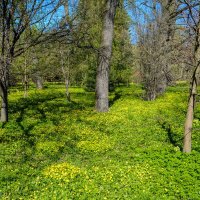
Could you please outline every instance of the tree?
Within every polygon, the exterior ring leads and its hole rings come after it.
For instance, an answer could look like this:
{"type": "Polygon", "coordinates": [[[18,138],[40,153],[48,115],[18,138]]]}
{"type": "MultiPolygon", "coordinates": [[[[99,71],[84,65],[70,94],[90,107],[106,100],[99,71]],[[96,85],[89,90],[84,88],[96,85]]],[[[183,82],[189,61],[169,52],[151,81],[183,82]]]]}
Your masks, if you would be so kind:
{"type": "Polygon", "coordinates": [[[0,40],[1,47],[0,62],[0,92],[2,101],[1,110],[1,122],[8,122],[8,95],[9,79],[11,64],[14,58],[20,55],[27,49],[38,44],[39,43],[48,39],[53,35],[57,35],[57,31],[51,31],[55,27],[52,23],[52,18],[54,18],[56,12],[60,5],[59,0],[41,0],[37,1],[33,0],[23,0],[25,1],[17,0],[13,1],[7,0],[2,0],[0,3],[0,19],[1,17],[0,26],[1,33],[0,40]],[[22,41],[21,37],[27,29],[26,36],[22,41]],[[23,42],[26,41],[26,48],[24,48],[23,42]],[[32,34],[36,29],[38,34],[32,34]],[[51,32],[50,35],[46,33],[51,32]]]}
{"type": "Polygon", "coordinates": [[[109,65],[111,57],[112,49],[113,36],[114,26],[114,21],[116,10],[118,4],[118,0],[106,0],[104,18],[102,34],[101,49],[100,47],[98,62],[97,72],[96,81],[96,110],[100,112],[107,112],[109,107],[108,97],[109,89],[109,65]]]}
{"type": "MultiPolygon", "coordinates": [[[[129,30],[130,24],[130,19],[122,1],[120,3],[120,8],[116,10],[115,22],[114,27],[112,50],[112,57],[110,61],[109,84],[109,91],[113,90],[117,85],[121,84],[128,84],[131,78],[130,77],[132,73],[132,47],[129,30]]],[[[95,5],[95,2],[90,2],[90,7],[87,3],[87,12],[83,19],[82,23],[84,23],[87,28],[87,33],[88,37],[87,46],[91,45],[92,49],[83,49],[82,55],[83,53],[85,60],[85,65],[89,67],[86,72],[85,86],[86,90],[91,91],[95,91],[95,80],[97,68],[98,63],[96,57],[98,56],[97,53],[100,48],[100,42],[102,26],[101,18],[102,14],[105,9],[102,5],[95,5]]]]}
{"type": "MultiPolygon", "coordinates": [[[[133,55],[133,46],[131,43],[129,28],[131,24],[131,20],[125,8],[125,6],[123,6],[123,1],[121,1],[120,5],[121,5],[119,9],[117,9],[115,19],[114,31],[113,46],[113,50],[111,62],[110,77],[110,83],[113,87],[113,89],[120,84],[124,84],[129,85],[129,82],[131,82],[131,76],[133,72],[133,64],[134,60],[133,55]]],[[[110,89],[111,91],[111,87],[110,85],[110,89]]]]}
{"type": "Polygon", "coordinates": [[[192,127],[194,115],[194,111],[196,98],[197,92],[197,82],[199,70],[200,62],[200,5],[196,6],[193,4],[198,2],[190,1],[184,1],[187,6],[188,6],[187,16],[187,22],[191,35],[193,39],[193,49],[194,47],[193,54],[192,64],[193,66],[193,72],[191,80],[191,84],[189,96],[187,113],[185,123],[184,133],[183,148],[183,152],[188,153],[190,153],[192,148],[191,147],[192,131],[192,127]]]}
{"type": "MultiPolygon", "coordinates": [[[[160,0],[150,0],[144,2],[142,7],[144,14],[144,21],[138,23],[137,34],[138,32],[139,41],[140,57],[141,73],[143,78],[143,82],[145,91],[145,99],[149,100],[153,100],[160,94],[164,93],[167,86],[172,82],[171,67],[174,61],[174,46],[178,43],[174,39],[175,32],[176,28],[176,24],[175,24],[177,16],[175,13],[177,12],[177,5],[176,1],[160,0]],[[144,9],[146,9],[149,11],[144,12],[144,9]]],[[[141,16],[138,17],[141,18],[141,16]]]]}

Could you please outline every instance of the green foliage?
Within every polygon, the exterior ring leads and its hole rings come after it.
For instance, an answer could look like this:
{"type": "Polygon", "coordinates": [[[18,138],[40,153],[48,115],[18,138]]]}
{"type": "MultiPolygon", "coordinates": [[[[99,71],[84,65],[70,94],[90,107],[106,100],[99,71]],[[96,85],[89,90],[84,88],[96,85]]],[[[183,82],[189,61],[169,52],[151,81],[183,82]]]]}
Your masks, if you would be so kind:
{"type": "MultiPolygon", "coordinates": [[[[114,32],[113,45],[113,50],[112,57],[110,65],[110,75],[109,90],[114,92],[115,87],[120,84],[128,84],[130,81],[132,73],[133,62],[132,58],[133,56],[132,51],[132,47],[129,30],[130,24],[130,19],[127,12],[123,6],[116,10],[117,11],[116,15],[114,32]]],[[[84,18],[82,15],[80,18],[80,26],[83,26],[88,34],[88,37],[84,41],[82,45],[90,46],[91,44],[95,48],[99,50],[100,46],[102,31],[102,22],[104,10],[104,1],[97,2],[93,1],[81,0],[82,4],[80,4],[80,8],[85,9],[84,18]]],[[[87,69],[86,78],[84,82],[84,85],[87,91],[94,91],[95,89],[96,69],[98,64],[97,60],[99,55],[94,51],[85,51],[81,53],[86,56],[83,57],[86,61],[88,67],[87,69]]],[[[121,1],[122,6],[124,1],[121,1]]]]}
{"type": "Polygon", "coordinates": [[[187,104],[187,94],[188,88],[183,84],[169,88],[168,92],[153,102],[146,102],[142,100],[143,91],[140,86],[132,85],[128,88],[120,87],[110,96],[111,107],[109,113],[96,113],[93,109],[94,93],[86,92],[80,88],[70,88],[72,102],[66,102],[64,86],[57,84],[48,84],[46,89],[42,91],[31,90],[28,99],[22,98],[23,92],[13,88],[12,93],[9,97],[11,117],[7,124],[1,124],[0,137],[0,191],[1,199],[111,199],[156,199],[160,200],[179,199],[184,200],[191,199],[198,200],[200,188],[199,182],[200,174],[200,142],[199,130],[200,126],[199,117],[200,109],[198,103],[195,115],[193,135],[193,151],[189,155],[181,153],[183,126],[187,104]]]}
{"type": "Polygon", "coordinates": [[[113,85],[126,84],[130,82],[131,82],[131,77],[133,70],[133,49],[133,45],[131,44],[131,40],[129,31],[130,23],[130,19],[125,8],[121,7],[117,10],[115,21],[114,37],[113,46],[113,52],[111,66],[111,80],[113,83],[113,85]]]}
{"type": "MultiPolygon", "coordinates": [[[[70,84],[83,87],[88,91],[95,91],[96,74],[96,70],[98,63],[98,51],[100,47],[102,31],[102,22],[104,10],[104,1],[97,1],[81,0],[78,5],[75,18],[73,31],[71,31],[66,39],[62,39],[40,44],[36,47],[30,48],[23,54],[14,60],[11,71],[12,75],[16,80],[15,82],[21,82],[25,85],[26,82],[35,81],[39,79],[43,81],[64,81],[64,76],[63,71],[65,71],[65,75],[69,78],[70,84]]],[[[117,9],[114,33],[113,50],[113,54],[110,66],[110,91],[114,91],[115,87],[120,84],[129,84],[131,78],[133,65],[133,55],[132,51],[133,47],[131,43],[129,30],[130,22],[127,11],[122,6],[117,9]]],[[[26,39],[25,35],[20,39],[26,43],[26,39]]],[[[121,1],[120,5],[123,5],[123,1],[121,1]]]]}

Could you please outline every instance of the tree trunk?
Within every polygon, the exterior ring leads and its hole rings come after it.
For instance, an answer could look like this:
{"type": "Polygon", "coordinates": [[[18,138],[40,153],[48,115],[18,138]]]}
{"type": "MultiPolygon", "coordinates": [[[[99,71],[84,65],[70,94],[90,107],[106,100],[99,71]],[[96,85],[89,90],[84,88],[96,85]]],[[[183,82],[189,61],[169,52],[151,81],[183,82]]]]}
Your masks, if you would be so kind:
{"type": "Polygon", "coordinates": [[[183,152],[188,153],[192,152],[191,151],[191,142],[192,132],[192,128],[194,113],[195,101],[197,93],[197,88],[196,75],[196,70],[194,73],[194,77],[193,77],[191,90],[189,100],[187,112],[185,123],[184,135],[183,148],[183,152]]]}
{"type": "Polygon", "coordinates": [[[109,90],[109,65],[111,57],[112,51],[113,34],[114,28],[114,19],[116,11],[118,0],[107,0],[106,3],[106,9],[104,17],[103,29],[102,34],[101,48],[99,54],[97,71],[96,82],[96,110],[100,112],[107,112],[109,108],[109,102],[108,98],[109,90]]]}
{"type": "Polygon", "coordinates": [[[64,62],[63,57],[64,59],[64,54],[62,50],[63,49],[60,49],[61,63],[61,67],[62,71],[65,84],[66,92],[66,97],[68,101],[70,101],[70,97],[69,88],[70,81],[69,76],[70,78],[69,71],[69,61],[70,51],[68,48],[67,61],[67,70],[65,69],[64,62]]]}
{"type": "Polygon", "coordinates": [[[8,94],[7,87],[5,87],[3,83],[0,83],[0,87],[1,101],[2,101],[1,104],[1,122],[8,122],[8,94]]]}
{"type": "Polygon", "coordinates": [[[148,101],[152,101],[156,99],[156,95],[157,95],[156,91],[157,83],[157,73],[155,69],[152,69],[150,65],[146,65],[144,62],[143,66],[144,64],[144,69],[145,73],[144,74],[144,86],[145,92],[144,99],[148,101]]]}
{"type": "Polygon", "coordinates": [[[68,101],[70,101],[70,97],[69,88],[70,81],[69,80],[69,76],[66,75],[66,70],[65,72],[64,66],[62,66],[62,70],[65,83],[66,93],[66,97],[68,101]]]}
{"type": "Polygon", "coordinates": [[[192,152],[191,151],[191,143],[192,127],[194,111],[194,103],[195,99],[194,95],[191,95],[189,100],[187,112],[185,124],[184,135],[183,148],[183,152],[188,153],[192,152]]]}
{"type": "Polygon", "coordinates": [[[176,23],[177,15],[173,16],[176,12],[177,8],[176,1],[168,0],[163,0],[161,1],[162,15],[162,21],[160,22],[161,30],[161,41],[162,45],[165,56],[165,58],[161,61],[164,62],[164,66],[163,63],[160,70],[161,72],[159,75],[159,81],[156,90],[157,95],[162,94],[166,91],[167,86],[171,84],[173,79],[172,76],[171,68],[173,57],[172,51],[174,44],[175,27],[176,23]]]}
{"type": "MultiPolygon", "coordinates": [[[[156,86],[156,94],[157,96],[163,94],[165,91],[167,87],[167,80],[165,72],[161,72],[163,71],[159,72],[158,73],[158,78],[157,78],[158,80],[156,86]]],[[[168,66],[165,67],[168,68],[168,66]]]]}
{"type": "Polygon", "coordinates": [[[36,79],[35,82],[37,89],[43,89],[43,82],[42,78],[38,75],[36,75],[36,79]]]}
{"type": "Polygon", "coordinates": [[[27,61],[25,57],[25,63],[24,76],[24,98],[27,98],[28,96],[28,82],[27,69],[27,61]]]}
{"type": "Polygon", "coordinates": [[[146,95],[144,96],[146,96],[146,100],[149,101],[154,101],[156,98],[156,94],[155,90],[148,90],[150,91],[146,91],[146,95]]]}
{"type": "Polygon", "coordinates": [[[66,94],[67,100],[70,101],[72,99],[70,99],[69,86],[69,80],[65,80],[66,94]]]}
{"type": "Polygon", "coordinates": [[[66,0],[63,2],[65,13],[65,17],[66,23],[69,23],[69,5],[68,0],[66,0]]]}
{"type": "Polygon", "coordinates": [[[24,84],[24,98],[27,98],[28,96],[28,81],[29,80],[25,79],[24,84]]]}
{"type": "Polygon", "coordinates": [[[145,99],[148,101],[152,101],[156,99],[156,92],[155,83],[151,82],[148,83],[150,84],[146,84],[145,87],[145,99]]]}
{"type": "MultiPolygon", "coordinates": [[[[199,10],[198,22],[194,25],[193,29],[195,30],[195,34],[194,52],[193,58],[194,62],[194,69],[192,77],[190,93],[188,107],[185,124],[184,134],[183,147],[183,152],[188,153],[192,152],[191,151],[192,130],[192,127],[194,115],[194,111],[196,98],[197,92],[197,77],[199,72],[200,60],[200,12],[199,10]]],[[[191,13],[190,13],[191,15],[193,14],[191,13]]]]}
{"type": "MultiPolygon", "coordinates": [[[[67,71],[65,68],[63,58],[64,58],[64,54],[62,50],[63,49],[60,49],[61,61],[61,66],[62,70],[65,83],[66,93],[66,97],[68,101],[70,101],[69,84],[70,84],[69,75],[69,63],[70,49],[68,49],[67,54],[67,71]]],[[[65,19],[66,25],[69,27],[67,28],[71,28],[70,19],[69,9],[69,5],[68,0],[64,0],[63,2],[65,13],[65,19]]]]}
{"type": "Polygon", "coordinates": [[[9,79],[9,71],[11,60],[9,56],[7,56],[4,61],[0,63],[1,72],[4,72],[1,74],[0,81],[0,87],[1,103],[1,116],[0,121],[3,122],[8,122],[8,95],[9,79]]]}

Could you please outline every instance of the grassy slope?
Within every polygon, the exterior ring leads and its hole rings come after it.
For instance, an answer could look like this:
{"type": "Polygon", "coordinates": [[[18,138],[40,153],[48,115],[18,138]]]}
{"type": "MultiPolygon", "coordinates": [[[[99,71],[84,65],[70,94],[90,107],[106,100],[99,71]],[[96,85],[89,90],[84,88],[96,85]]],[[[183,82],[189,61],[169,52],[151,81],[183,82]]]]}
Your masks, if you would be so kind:
{"type": "Polygon", "coordinates": [[[173,87],[163,96],[153,102],[146,102],[141,99],[142,91],[139,86],[132,86],[128,88],[118,88],[111,102],[112,106],[109,113],[100,114],[93,111],[94,93],[85,93],[81,88],[71,88],[72,103],[67,103],[64,97],[64,87],[49,85],[48,89],[38,92],[32,90],[29,99],[22,98],[22,92],[14,91],[10,98],[11,121],[5,125],[3,123],[0,132],[0,198],[7,199],[107,199],[199,199],[200,193],[200,137],[198,133],[200,128],[200,109],[198,105],[194,122],[193,141],[193,152],[189,156],[181,153],[183,125],[186,112],[187,96],[187,88],[180,86],[173,87]]]}

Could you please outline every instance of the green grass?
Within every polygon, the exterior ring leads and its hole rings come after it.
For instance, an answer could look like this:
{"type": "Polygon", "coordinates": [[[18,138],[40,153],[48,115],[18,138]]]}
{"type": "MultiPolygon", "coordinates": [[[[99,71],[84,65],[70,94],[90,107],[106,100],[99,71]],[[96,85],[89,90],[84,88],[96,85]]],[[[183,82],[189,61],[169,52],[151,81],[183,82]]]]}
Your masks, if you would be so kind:
{"type": "Polygon", "coordinates": [[[143,92],[140,86],[134,85],[128,88],[121,87],[116,89],[115,93],[111,94],[111,107],[109,113],[98,113],[94,111],[94,94],[87,92],[80,88],[70,88],[72,102],[67,102],[65,98],[65,89],[61,85],[49,85],[42,91],[37,91],[32,88],[27,99],[22,98],[23,94],[20,89],[13,88],[9,97],[10,103],[10,122],[6,124],[1,124],[0,135],[0,199],[7,199],[87,199],[146,199],[165,200],[174,199],[199,199],[200,195],[200,136],[199,132],[200,126],[200,109],[198,103],[195,115],[193,135],[193,150],[191,154],[181,154],[183,127],[187,105],[187,88],[184,84],[169,88],[168,92],[153,102],[147,102],[142,99],[143,92]]]}

